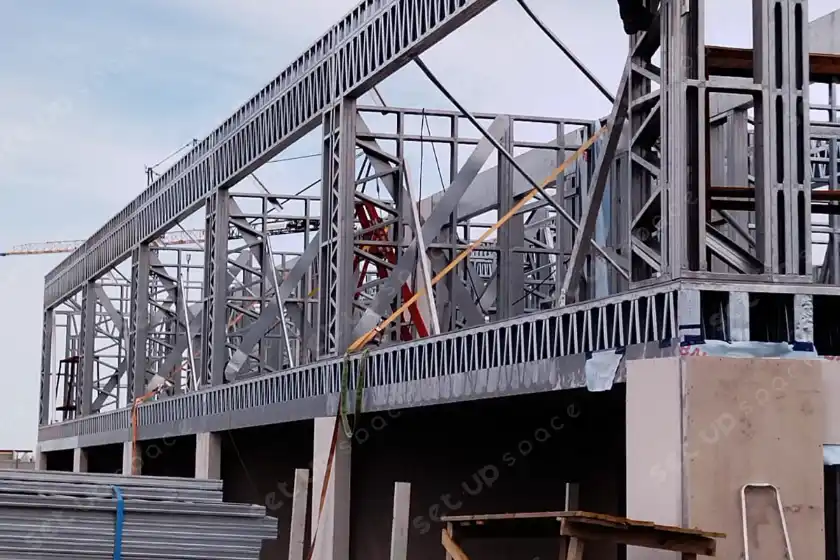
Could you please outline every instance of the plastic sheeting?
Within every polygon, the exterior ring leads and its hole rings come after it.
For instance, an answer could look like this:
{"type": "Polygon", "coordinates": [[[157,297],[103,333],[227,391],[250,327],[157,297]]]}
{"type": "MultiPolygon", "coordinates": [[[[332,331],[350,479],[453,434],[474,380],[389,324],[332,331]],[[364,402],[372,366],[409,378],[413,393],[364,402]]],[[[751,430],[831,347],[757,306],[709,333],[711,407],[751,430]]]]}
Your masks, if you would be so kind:
{"type": "MultiPolygon", "coordinates": [[[[716,340],[707,340],[701,343],[680,345],[678,353],[682,356],[708,356],[740,358],[789,359],[822,359],[831,357],[822,357],[817,354],[812,343],[776,343],[747,341],[743,342],[731,342],[716,340]]],[[[588,355],[585,364],[585,377],[587,389],[592,392],[601,392],[611,390],[625,354],[620,350],[607,350],[588,355]]]]}
{"type": "Polygon", "coordinates": [[[708,356],[740,358],[793,359],[821,359],[813,348],[813,345],[804,345],[785,343],[754,342],[750,341],[738,342],[729,342],[717,340],[706,340],[704,343],[685,345],[680,346],[680,356],[708,356]],[[800,350],[800,346],[807,346],[811,350],[800,350]]]}
{"type": "Polygon", "coordinates": [[[836,465],[840,465],[840,445],[824,445],[823,448],[824,464],[832,466],[836,465]]]}
{"type": "Polygon", "coordinates": [[[614,382],[619,367],[624,356],[622,353],[612,350],[594,353],[586,360],[585,367],[585,376],[587,389],[592,392],[601,392],[610,390],[614,382]]]}

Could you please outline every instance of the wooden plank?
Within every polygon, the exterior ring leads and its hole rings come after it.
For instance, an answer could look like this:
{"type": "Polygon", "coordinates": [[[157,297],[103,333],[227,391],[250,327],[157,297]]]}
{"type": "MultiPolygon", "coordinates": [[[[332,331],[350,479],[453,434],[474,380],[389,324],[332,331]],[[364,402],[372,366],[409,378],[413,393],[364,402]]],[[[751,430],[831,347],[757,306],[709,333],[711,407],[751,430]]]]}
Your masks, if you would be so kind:
{"type": "Polygon", "coordinates": [[[598,523],[582,522],[572,519],[565,519],[562,524],[561,534],[567,537],[580,539],[586,541],[605,541],[647,548],[689,553],[707,556],[715,556],[716,550],[716,540],[712,537],[660,530],[650,526],[635,527],[629,526],[620,527],[616,526],[609,526],[598,523]]]}
{"type": "Polygon", "coordinates": [[[407,556],[407,547],[409,523],[410,495],[410,484],[402,482],[395,483],[392,526],[390,556],[390,560],[406,560],[407,556]]]}
{"type": "Polygon", "coordinates": [[[446,529],[441,530],[441,542],[448,555],[455,560],[469,560],[469,558],[455,541],[451,537],[446,529]]]}
{"type": "Polygon", "coordinates": [[[309,469],[296,469],[295,474],[293,492],[288,556],[289,560],[303,560],[305,539],[308,492],[310,473],[309,469]]]}
{"type": "MultiPolygon", "coordinates": [[[[706,46],[706,52],[708,73],[713,76],[723,76],[752,78],[754,74],[753,69],[753,53],[751,49],[715,46],[706,46]]],[[[840,78],[840,55],[834,54],[810,53],[810,70],[811,82],[829,82],[833,79],[840,78]]]]}
{"type": "Polygon", "coordinates": [[[495,522],[510,522],[532,520],[572,520],[581,523],[597,524],[617,528],[654,528],[661,531],[712,538],[724,538],[726,534],[672,526],[658,525],[652,522],[631,519],[604,514],[579,511],[553,511],[551,512],[534,512],[447,516],[443,516],[440,520],[464,526],[489,524],[495,522]]]}
{"type": "Polygon", "coordinates": [[[533,512],[511,513],[490,514],[470,515],[444,516],[440,517],[443,522],[450,522],[454,523],[467,522],[492,521],[501,521],[519,519],[535,519],[558,518],[568,512],[560,511],[551,511],[547,512],[533,512]]]}
{"type": "Polygon", "coordinates": [[[621,528],[650,529],[668,533],[709,538],[725,538],[726,534],[718,532],[703,531],[703,530],[656,524],[652,522],[636,520],[598,513],[576,511],[574,512],[564,512],[559,516],[567,520],[582,523],[593,524],[621,528]]]}
{"type": "Polygon", "coordinates": [[[575,537],[569,538],[568,551],[566,556],[567,560],[583,560],[584,541],[575,537]]]}

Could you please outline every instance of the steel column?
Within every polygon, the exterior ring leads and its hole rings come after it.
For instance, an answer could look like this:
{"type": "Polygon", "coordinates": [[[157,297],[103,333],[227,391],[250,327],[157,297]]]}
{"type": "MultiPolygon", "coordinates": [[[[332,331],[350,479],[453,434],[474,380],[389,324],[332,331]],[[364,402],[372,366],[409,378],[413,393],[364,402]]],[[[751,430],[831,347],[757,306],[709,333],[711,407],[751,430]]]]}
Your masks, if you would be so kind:
{"type": "MultiPolygon", "coordinates": [[[[525,305],[524,293],[525,289],[524,259],[521,251],[524,245],[524,215],[520,213],[511,218],[497,233],[498,254],[497,263],[498,290],[496,316],[500,320],[524,313],[525,305]]],[[[498,216],[506,214],[516,202],[513,191],[514,168],[506,158],[500,156],[497,163],[498,177],[497,185],[499,205],[498,216]]],[[[505,131],[499,143],[510,153],[513,153],[513,120],[506,116],[505,121],[505,131]]]]}
{"type": "Polygon", "coordinates": [[[149,314],[150,297],[151,251],[148,244],[142,244],[132,252],[131,275],[131,299],[130,308],[127,374],[128,383],[129,401],[142,397],[146,391],[146,381],[148,366],[148,340],[150,319],[149,314]]]}
{"type": "Polygon", "coordinates": [[[678,278],[686,271],[703,271],[707,269],[705,234],[707,220],[706,189],[708,179],[706,163],[706,78],[704,32],[704,0],[688,0],[664,2],[661,7],[661,50],[662,54],[661,87],[662,116],[661,123],[662,178],[660,183],[663,189],[665,212],[663,222],[665,227],[660,234],[666,246],[662,253],[667,273],[671,278],[678,278]]]}
{"type": "Polygon", "coordinates": [[[50,398],[50,383],[52,375],[53,355],[53,341],[55,325],[55,316],[54,309],[50,308],[45,308],[43,312],[42,333],[41,365],[40,386],[39,413],[39,425],[43,426],[49,424],[51,399],[50,398]]]}
{"type": "Polygon", "coordinates": [[[97,300],[95,282],[91,281],[84,285],[82,293],[82,302],[80,334],[81,363],[77,385],[76,412],[77,416],[87,415],[91,413],[94,367],[96,358],[96,306],[97,300]]]}
{"type": "Polygon", "coordinates": [[[213,194],[209,199],[206,206],[206,221],[204,265],[203,302],[204,309],[201,344],[202,356],[200,370],[202,379],[199,380],[202,386],[209,383],[215,386],[223,384],[225,366],[227,359],[227,299],[228,293],[227,270],[229,218],[229,190],[223,189],[213,194]]]}
{"type": "MultiPolygon", "coordinates": [[[[829,221],[831,232],[823,266],[831,266],[830,273],[831,283],[836,285],[840,284],[840,217],[831,214],[829,221]]],[[[838,164],[838,142],[835,137],[828,141],[829,153],[828,169],[829,177],[828,182],[830,190],[839,190],[838,177],[840,171],[838,164]]],[[[828,85],[829,122],[836,123],[840,120],[837,107],[840,102],[837,97],[837,84],[833,82],[828,85]]]]}
{"type": "Polygon", "coordinates": [[[756,97],[755,118],[756,234],[758,256],[768,274],[789,276],[807,276],[806,281],[811,281],[811,196],[809,150],[810,145],[808,88],[809,82],[809,57],[807,19],[807,0],[753,0],[754,81],[762,89],[756,97]]]}
{"type": "Polygon", "coordinates": [[[354,280],[353,267],[354,241],[355,149],[356,141],[356,100],[346,98],[327,111],[323,120],[323,164],[322,181],[320,251],[319,267],[320,277],[319,300],[319,351],[322,358],[343,353],[352,342],[354,280]]]}

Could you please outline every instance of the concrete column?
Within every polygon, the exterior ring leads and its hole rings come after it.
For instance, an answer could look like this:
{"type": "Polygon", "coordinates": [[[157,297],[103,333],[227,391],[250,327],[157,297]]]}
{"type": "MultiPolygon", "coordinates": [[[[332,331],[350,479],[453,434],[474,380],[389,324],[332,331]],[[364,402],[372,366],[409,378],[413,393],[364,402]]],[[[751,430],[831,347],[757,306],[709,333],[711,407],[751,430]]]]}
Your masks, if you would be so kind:
{"type": "MultiPolygon", "coordinates": [[[[132,442],[125,442],[123,447],[123,451],[122,470],[123,475],[132,475],[132,465],[134,460],[133,453],[133,446],[132,442]]],[[[137,458],[138,463],[137,467],[138,474],[140,471],[140,464],[141,458],[137,458]]]]}
{"type": "Polygon", "coordinates": [[[35,469],[41,471],[47,470],[47,456],[45,452],[41,450],[40,444],[36,446],[34,459],[35,465],[35,469]]]}
{"type": "Polygon", "coordinates": [[[346,436],[339,420],[332,418],[316,418],[314,422],[313,473],[312,488],[312,534],[315,538],[313,560],[349,560],[351,442],[346,436]],[[330,479],[325,481],[325,477],[336,421],[339,423],[330,479]],[[327,486],[323,509],[319,516],[322,490],[326,481],[327,486]]]}
{"type": "Polygon", "coordinates": [[[195,479],[221,479],[221,436],[217,433],[200,433],[196,435],[195,479]]]}
{"type": "Polygon", "coordinates": [[[88,462],[87,451],[82,448],[75,448],[73,451],[73,472],[77,473],[81,473],[88,472],[88,462]]]}
{"type": "Polygon", "coordinates": [[[732,341],[750,341],[750,319],[749,315],[750,309],[750,302],[749,293],[745,292],[730,292],[729,297],[729,334],[732,341]]]}
{"type": "MultiPolygon", "coordinates": [[[[681,378],[678,358],[627,361],[626,404],[626,514],[628,518],[649,521],[664,525],[682,526],[681,378]]],[[[677,560],[679,554],[627,546],[627,560],[677,560]]]]}

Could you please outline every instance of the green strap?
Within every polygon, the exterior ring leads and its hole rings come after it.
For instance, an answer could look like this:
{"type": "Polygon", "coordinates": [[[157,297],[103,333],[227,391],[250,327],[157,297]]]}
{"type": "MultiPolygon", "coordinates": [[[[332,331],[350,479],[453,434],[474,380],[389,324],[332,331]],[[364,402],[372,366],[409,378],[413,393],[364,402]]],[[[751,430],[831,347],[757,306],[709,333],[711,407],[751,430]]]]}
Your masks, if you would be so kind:
{"type": "Polygon", "coordinates": [[[340,416],[345,435],[348,439],[353,437],[357,420],[357,416],[362,413],[364,374],[366,369],[368,350],[366,349],[362,352],[360,360],[361,362],[356,378],[355,405],[353,413],[353,424],[351,425],[348,417],[347,410],[349,403],[349,381],[350,355],[346,355],[342,366],[341,387],[339,398],[339,416],[340,416]]]}

